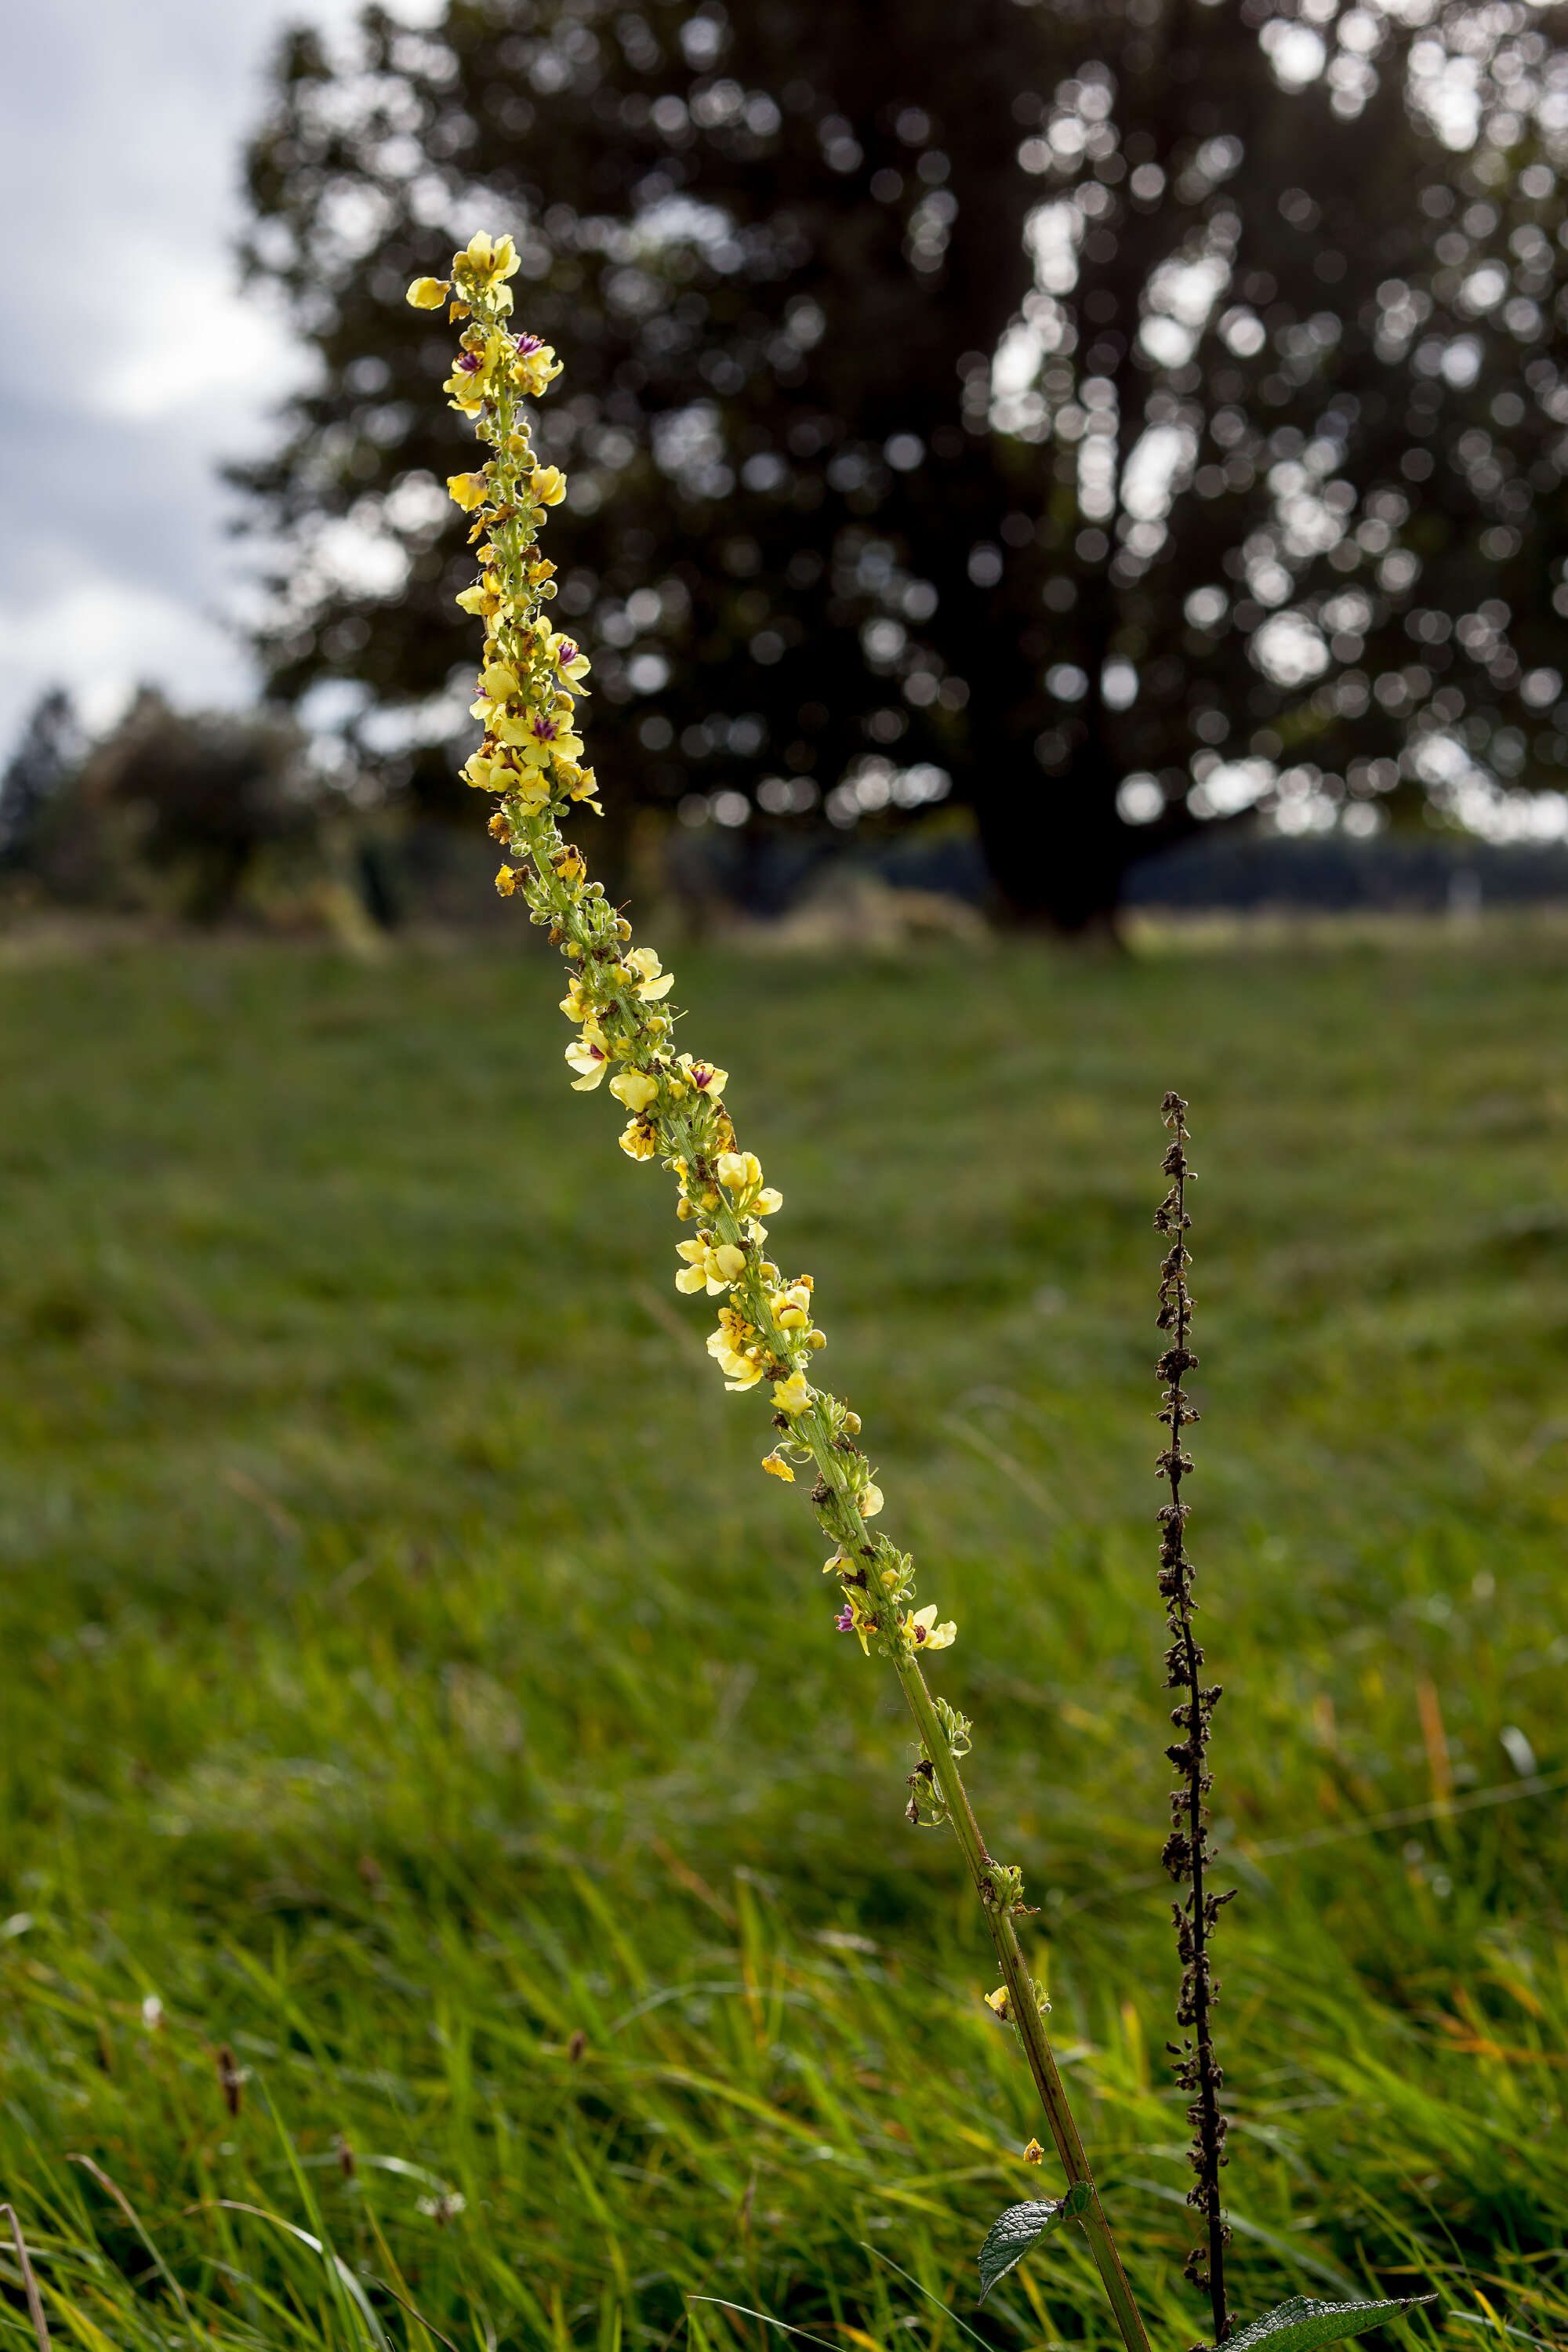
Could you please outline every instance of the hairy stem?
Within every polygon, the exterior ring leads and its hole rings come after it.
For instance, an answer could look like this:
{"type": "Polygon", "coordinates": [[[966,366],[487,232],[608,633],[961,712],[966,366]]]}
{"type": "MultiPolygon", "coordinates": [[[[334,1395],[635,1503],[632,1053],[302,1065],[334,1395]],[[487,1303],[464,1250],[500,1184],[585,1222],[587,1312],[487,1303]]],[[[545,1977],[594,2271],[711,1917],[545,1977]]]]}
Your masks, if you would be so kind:
{"type": "MultiPolygon", "coordinates": [[[[986,1916],[1008,1997],[1008,2014],[1017,2028],[1068,2183],[1084,2182],[1091,2197],[1081,2221],[1127,2352],[1149,2352],[1148,2340],[1110,2231],[1047,2037],[1042,2009],[1007,1905],[1000,1900],[996,1867],[982,1836],[950,1739],[943,1729],[921,1665],[913,1654],[893,1643],[892,1655],[901,1687],[934,1772],[945,1808],[986,1916]]],[[[868,1548],[855,1540],[862,1532],[852,1497],[844,1489],[841,1465],[816,1428],[797,1425],[839,1510],[818,1506],[828,1530],[864,1558],[868,1587],[877,1591],[882,1575],[868,1548]]]]}
{"type": "Polygon", "coordinates": [[[1223,2251],[1231,2234],[1224,2218],[1219,2179],[1228,2126],[1218,2104],[1223,2077],[1215,2048],[1212,2009],[1219,1987],[1212,1973],[1209,1943],[1219,1909],[1231,1897],[1209,1893],[1206,1798],[1213,1781],[1206,1764],[1212,1716],[1222,1691],[1200,1680],[1205,1654],[1194,1632],[1193,1565],[1185,1554],[1184,1529],[1190,1507],[1182,1499],[1182,1478],[1194,1465],[1183,1447],[1183,1432],[1199,1419],[1182,1385],[1184,1374],[1198,1363],[1190,1348],[1191,1300],[1185,1283],[1187,1216],[1184,1101],[1173,1092],[1166,1096],[1162,1113],[1175,1135],[1163,1163],[1172,1183],[1154,1222],[1170,1239],[1160,1286],[1160,1328],[1172,1336],[1156,1369],[1165,1383],[1161,1415],[1170,1433],[1157,1467],[1169,1483],[1171,1498],[1160,1514],[1163,1530],[1160,1579],[1172,1639],[1166,1657],[1167,1686],[1183,1694],[1172,1717],[1184,1738],[1166,1751],[1183,1780],[1171,1800],[1173,1828],[1163,1859],[1174,1880],[1191,1885],[1185,1903],[1173,1906],[1173,1920],[1184,1972],[1177,2011],[1178,2027],[1192,2029],[1193,2042],[1173,2049],[1182,2085],[1194,2095],[1187,2114],[1194,2133],[1189,2160],[1197,2178],[1187,2201],[1205,2216],[1206,2244],[1190,2255],[1185,2273],[1210,2294],[1216,2347],[1230,2332],[1223,2251]]]}
{"type": "Polygon", "coordinates": [[[1146,2335],[1094,2185],[1089,2163],[1048,2041],[1040,2005],[1010,1914],[997,1900],[991,1859],[979,1829],[954,1756],[940,1724],[919,1662],[900,1656],[896,1662],[900,1684],[937,1776],[948,1813],[984,1911],[1008,1996],[1009,2014],[1017,2028],[1068,2182],[1086,2182],[1091,2199],[1081,2221],[1127,2352],[1148,2352],[1146,2335]]]}

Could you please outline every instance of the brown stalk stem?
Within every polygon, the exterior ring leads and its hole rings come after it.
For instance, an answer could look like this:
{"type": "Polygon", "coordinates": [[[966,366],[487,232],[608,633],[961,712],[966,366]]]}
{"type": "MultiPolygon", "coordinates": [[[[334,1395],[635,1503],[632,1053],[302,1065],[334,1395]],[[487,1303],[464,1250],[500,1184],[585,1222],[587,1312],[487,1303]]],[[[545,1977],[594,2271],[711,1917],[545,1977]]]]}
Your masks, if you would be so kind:
{"type": "Polygon", "coordinates": [[[1182,1481],[1194,1465],[1183,1449],[1183,1430],[1198,1420],[1182,1381],[1198,1361],[1190,1348],[1192,1304],[1184,1278],[1187,1253],[1185,1102],[1171,1092],[1162,1107],[1165,1123],[1175,1131],[1163,1165],[1172,1182],[1155,1221],[1171,1244],[1161,1272],[1159,1327],[1173,1337],[1156,1369],[1166,1382],[1161,1415],[1170,1433],[1157,1467],[1169,1482],[1171,1502],[1162,1509],[1161,1591],[1165,1595],[1172,1643],[1166,1655],[1167,1685],[1184,1695],[1172,1717],[1185,1738],[1165,1751],[1185,1784],[1171,1796],[1173,1828],[1163,1858],[1178,1885],[1185,1876],[1191,1894],[1173,1913],[1184,1972],[1177,2012],[1178,2029],[1192,2027],[1194,2042],[1172,2048],[1183,2085],[1196,2095],[1187,2113],[1195,2133],[1190,2161],[1198,2179],[1187,2200],[1205,2215],[1206,2259],[1194,2249],[1185,2274],[1209,2292],[1216,2347],[1230,2335],[1223,2252],[1229,2237],[1219,2190],[1227,2126],[1219,2108],[1220,2074],[1214,2043],[1213,2008],[1217,1987],[1210,1969],[1211,1929],[1229,1894],[1214,1898],[1205,1888],[1205,1869],[1212,1858],[1207,1840],[1205,1799],[1213,1781],[1206,1764],[1212,1712],[1221,1695],[1220,1685],[1204,1688],[1200,1672],[1205,1657],[1194,1632],[1193,1568],[1185,1550],[1182,1481]]]}
{"type": "Polygon", "coordinates": [[[920,1664],[914,1658],[895,1654],[895,1664],[904,1693],[937,1777],[945,1806],[986,1916],[1008,1996],[1009,2015],[1017,2027],[1068,2182],[1089,2186],[1090,2202],[1080,2218],[1127,2352],[1149,2352],[1148,2340],[1098,2194],[1047,2033],[1043,2015],[1011,1916],[996,1903],[992,1860],[984,1842],[953,1753],[939,1720],[920,1664]]]}
{"type": "MultiPolygon", "coordinates": [[[[1192,1882],[1191,1911],[1194,1946],[1194,2027],[1199,2063],[1199,2097],[1203,2111],[1202,2136],[1205,2150],[1218,2147],[1219,2116],[1211,2009],[1205,1885],[1205,1842],[1201,1758],[1192,1766],[1187,1794],[1192,1882]]],[[[1216,2179],[1207,2215],[1210,2292],[1216,2346],[1223,2343],[1230,2329],[1225,2282],[1226,2226],[1218,2199],[1216,2179]]],[[[1201,1715],[1200,1658],[1194,1635],[1189,1601],[1181,1611],[1180,1633],[1190,1735],[1195,1743],[1201,1715]]],[[[1173,1462],[1169,1480],[1173,1505],[1181,1507],[1181,1433],[1184,1423],[1180,1402],[1173,1402],[1170,1422],[1173,1462]]],[[[1177,1289],[1176,1348],[1186,1351],[1191,1312],[1184,1284],[1177,1289]]],[[[1177,1247],[1184,1226],[1184,1175],[1176,1178],[1177,1247]]],[[[1179,1381],[1173,1384],[1173,1398],[1180,1395],[1179,1381]]]]}

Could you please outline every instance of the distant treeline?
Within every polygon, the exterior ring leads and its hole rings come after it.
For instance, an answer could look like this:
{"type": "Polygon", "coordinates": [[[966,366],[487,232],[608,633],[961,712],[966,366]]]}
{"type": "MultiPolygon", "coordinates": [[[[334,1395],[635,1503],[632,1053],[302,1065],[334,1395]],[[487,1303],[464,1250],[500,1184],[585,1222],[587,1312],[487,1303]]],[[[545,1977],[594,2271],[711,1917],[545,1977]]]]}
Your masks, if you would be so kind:
{"type": "MultiPolygon", "coordinates": [[[[42,905],[109,912],[153,912],[197,924],[246,919],[285,928],[341,916],[346,893],[368,920],[388,930],[420,920],[468,928],[507,919],[489,886],[494,860],[482,827],[437,817],[409,798],[387,800],[321,765],[301,729],[278,713],[182,714],[145,689],[105,738],[91,742],[59,689],[39,702],[0,782],[0,913],[42,905]]],[[[1497,846],[1424,824],[1358,840],[1340,831],[1293,839],[1270,833],[1267,818],[1252,811],[1138,860],[1124,877],[1124,907],[1459,909],[1568,898],[1568,844],[1497,846]]],[[[850,832],[811,813],[784,824],[758,818],[739,826],[644,807],[628,833],[623,878],[642,906],[672,902],[692,924],[778,918],[853,873],[869,874],[895,888],[941,894],[1006,918],[974,818],[968,807],[949,803],[850,832]]]]}

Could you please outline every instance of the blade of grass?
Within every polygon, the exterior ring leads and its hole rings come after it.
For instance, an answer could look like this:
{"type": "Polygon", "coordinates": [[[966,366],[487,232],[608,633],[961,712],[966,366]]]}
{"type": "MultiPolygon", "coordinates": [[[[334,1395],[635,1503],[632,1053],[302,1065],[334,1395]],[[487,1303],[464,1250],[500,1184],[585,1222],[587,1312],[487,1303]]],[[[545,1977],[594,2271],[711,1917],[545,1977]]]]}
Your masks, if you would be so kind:
{"type": "Polygon", "coordinates": [[[391,2352],[362,2284],[341,2256],[321,2239],[281,2216],[246,2201],[226,2199],[203,2202],[257,2217],[282,2230],[317,2254],[347,2293],[364,2324],[371,2340],[379,2352],[391,2352]]]}
{"type": "Polygon", "coordinates": [[[994,2352],[992,2348],[979,2334],[912,2274],[905,2270],[879,2249],[862,2240],[861,2247],[902,2278],[948,2318],[984,2352],[994,2352]]]}
{"type": "Polygon", "coordinates": [[[66,2161],[80,2166],[110,2195],[129,2221],[174,2296],[193,2345],[200,2342],[183,2289],[126,2197],[117,2185],[90,2157],[79,2153],[68,2153],[66,2161]]]}
{"type": "Polygon", "coordinates": [[[7,2203],[0,2208],[8,2221],[23,2279],[28,2312],[37,2342],[38,2352],[51,2352],[50,2339],[37,2284],[16,2212],[11,2204],[7,2203]]]}
{"type": "Polygon", "coordinates": [[[840,2347],[830,2345],[826,2339],[766,2314],[723,2298],[702,2294],[693,2294],[686,2297],[687,2303],[707,2303],[751,2317],[780,2331],[822,2347],[822,2352],[840,2352],[840,2347]]]}

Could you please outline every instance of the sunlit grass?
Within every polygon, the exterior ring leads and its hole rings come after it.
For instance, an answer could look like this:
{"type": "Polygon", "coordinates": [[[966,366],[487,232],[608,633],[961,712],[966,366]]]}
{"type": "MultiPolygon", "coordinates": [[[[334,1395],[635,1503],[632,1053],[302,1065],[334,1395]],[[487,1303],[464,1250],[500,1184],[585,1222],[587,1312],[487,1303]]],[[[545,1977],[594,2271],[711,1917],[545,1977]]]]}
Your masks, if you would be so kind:
{"type": "MultiPolygon", "coordinates": [[[[711,1380],[700,1307],[678,1299],[667,1181],[621,1159],[605,1108],[565,1091],[552,971],[526,957],[405,955],[374,971],[317,956],[213,946],[0,978],[6,1822],[0,2185],[26,2221],[57,2334],[82,2344],[429,2344],[392,2288],[459,2345],[661,2348],[692,2294],[726,2297],[849,2344],[956,2335],[889,2262],[973,2323],[974,2245],[998,2204],[1039,2187],[1019,2153],[1038,2121],[1008,2039],[979,2000],[994,1979],[951,1842],[901,1822],[910,1743],[883,1677],[833,1635],[809,1520],[757,1472],[766,1420],[711,1380]],[[226,2041],[251,2075],[231,2117],[215,2053],[226,2041]],[[68,2154],[89,2155],[136,2210],[166,2274],[119,2205],[68,2154]],[[279,2223],[330,2240],[374,2315],[326,2260],[279,2223]]],[[[1193,1099],[1199,1405],[1192,1537],[1218,1679],[1220,1805],[1244,1898],[1226,1915],[1223,2044],[1237,2122],[1229,2175],[1243,2313],[1287,2293],[1444,2286],[1450,2341],[1484,2343],[1489,2315],[1552,2341],[1566,2327],[1563,1709],[1568,1637],[1568,1076],[1551,940],[1082,965],[1021,951],[847,971],[682,961],[689,1036],[733,1071],[732,1107],[786,1195],[780,1262],[816,1273],[833,1354],[930,1595],[961,1623],[937,1684],[977,1717],[973,1784],[989,1832],[1040,1902],[1037,1962],[1113,2218],[1161,2346],[1191,2342],[1204,2314],[1182,2281],[1184,2125],[1163,2056],[1173,1964],[1155,1868],[1166,1786],[1152,1535],[1158,1099],[1174,1083],[1193,1099]]],[[[1003,2346],[1110,2340],[1087,2256],[1055,2240],[988,2303],[981,2332],[1003,2346]]],[[[757,2326],[700,2304],[694,2341],[760,2345],[757,2326]]],[[[0,2325],[32,2340],[16,2288],[0,2325]]]]}

